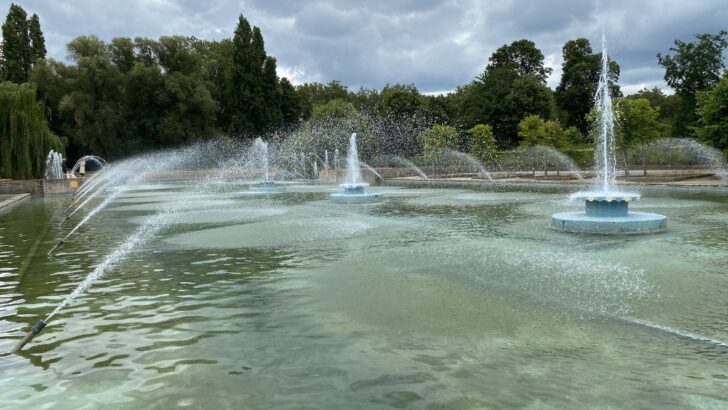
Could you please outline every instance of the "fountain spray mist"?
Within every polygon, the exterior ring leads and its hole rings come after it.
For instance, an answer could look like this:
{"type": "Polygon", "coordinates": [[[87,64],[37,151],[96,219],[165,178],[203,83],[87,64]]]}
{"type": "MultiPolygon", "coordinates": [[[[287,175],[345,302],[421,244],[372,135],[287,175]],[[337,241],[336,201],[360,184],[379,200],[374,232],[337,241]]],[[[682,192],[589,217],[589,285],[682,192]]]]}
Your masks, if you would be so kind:
{"type": "Polygon", "coordinates": [[[608,192],[612,190],[616,184],[616,163],[615,146],[614,115],[612,107],[612,103],[609,77],[609,62],[605,32],[602,30],[602,45],[601,72],[595,97],[595,105],[597,116],[597,143],[595,151],[595,163],[598,174],[598,184],[603,192],[608,192]]]}

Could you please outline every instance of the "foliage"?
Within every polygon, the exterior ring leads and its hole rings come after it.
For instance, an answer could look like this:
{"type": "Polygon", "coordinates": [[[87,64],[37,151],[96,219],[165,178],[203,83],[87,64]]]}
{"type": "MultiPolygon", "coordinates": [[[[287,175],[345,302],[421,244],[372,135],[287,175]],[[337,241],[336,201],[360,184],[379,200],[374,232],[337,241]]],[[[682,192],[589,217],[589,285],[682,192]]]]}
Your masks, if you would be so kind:
{"type": "Polygon", "coordinates": [[[667,95],[655,86],[653,89],[643,89],[632,95],[626,96],[625,99],[644,99],[648,100],[652,108],[658,111],[661,124],[661,137],[674,137],[673,129],[676,127],[675,121],[681,102],[681,98],[678,94],[667,95]]]}
{"type": "Polygon", "coordinates": [[[22,83],[27,81],[30,72],[33,56],[26,12],[19,6],[12,3],[5,21],[2,26],[2,36],[3,40],[2,49],[3,58],[2,75],[1,79],[17,83],[22,83]]]}
{"type": "Polygon", "coordinates": [[[652,107],[649,100],[642,98],[623,98],[615,101],[615,110],[617,122],[616,127],[616,132],[617,146],[626,148],[658,138],[662,135],[663,124],[659,121],[659,110],[652,107]]]}
{"type": "Polygon", "coordinates": [[[305,121],[312,115],[314,106],[324,104],[332,100],[337,99],[348,100],[349,94],[347,87],[343,85],[338,81],[332,81],[327,84],[313,83],[304,83],[296,88],[300,100],[302,116],[305,121]]]}
{"type": "MultiPolygon", "coordinates": [[[[589,42],[585,37],[566,42],[562,50],[562,76],[555,93],[555,100],[556,104],[563,114],[563,122],[568,126],[574,126],[584,135],[588,135],[588,122],[586,116],[592,109],[601,70],[601,53],[593,53],[589,42]]],[[[620,72],[620,66],[614,61],[609,61],[609,79],[612,96],[617,97],[621,95],[617,83],[620,72]]]]}
{"type": "Polygon", "coordinates": [[[280,93],[276,71],[276,60],[266,55],[263,37],[258,27],[251,27],[246,18],[240,15],[232,43],[232,61],[226,66],[224,101],[229,114],[226,118],[230,122],[222,124],[223,128],[232,135],[243,136],[247,137],[274,130],[281,125],[282,116],[280,110],[280,93]]]}
{"type": "Polygon", "coordinates": [[[544,84],[551,73],[552,69],[544,66],[544,55],[535,45],[531,40],[523,39],[501,47],[494,52],[489,59],[489,64],[485,71],[490,71],[502,68],[515,72],[520,77],[530,76],[537,79],[544,84]]]}
{"type": "Polygon", "coordinates": [[[421,132],[420,137],[425,155],[431,155],[442,149],[448,149],[457,150],[459,145],[459,140],[457,131],[454,127],[446,125],[436,124],[430,128],[421,132]]]}
{"type": "Polygon", "coordinates": [[[489,125],[479,124],[468,130],[469,138],[470,136],[470,152],[475,158],[482,162],[494,162],[497,157],[497,144],[491,128],[489,125]]]}
{"type": "Polygon", "coordinates": [[[471,84],[458,90],[461,95],[454,97],[459,103],[460,126],[467,130],[478,124],[490,124],[500,146],[505,147],[517,145],[518,139],[518,123],[526,116],[533,114],[549,118],[553,110],[552,91],[544,84],[551,71],[544,66],[542,53],[529,40],[520,40],[499,48],[491,57],[483,73],[471,84]]]}
{"type": "Polygon", "coordinates": [[[518,125],[519,135],[522,139],[520,146],[523,147],[534,146],[539,145],[551,147],[560,150],[567,148],[575,131],[572,127],[569,131],[565,131],[557,121],[545,120],[536,115],[532,115],[525,117],[518,125]]]}
{"type": "Polygon", "coordinates": [[[42,108],[36,101],[35,87],[30,84],[14,84],[10,82],[1,82],[0,87],[0,177],[19,179],[40,177],[44,171],[46,156],[51,149],[63,153],[63,145],[60,139],[49,130],[42,108]]]}
{"type": "Polygon", "coordinates": [[[354,115],[357,111],[353,104],[343,99],[334,99],[323,104],[314,106],[311,121],[319,121],[331,118],[345,118],[354,115]]]}
{"type": "Polygon", "coordinates": [[[46,55],[45,39],[41,29],[39,17],[35,14],[33,14],[28,22],[28,26],[31,54],[31,62],[34,63],[40,59],[45,59],[46,55]]]}
{"type": "Polygon", "coordinates": [[[691,128],[696,124],[697,118],[695,111],[697,104],[697,93],[707,90],[716,86],[725,67],[723,52],[728,46],[728,32],[721,31],[717,34],[697,34],[695,42],[686,42],[679,40],[675,40],[675,46],[670,48],[671,54],[665,55],[657,54],[658,61],[665,69],[665,80],[669,86],[673,88],[681,98],[674,124],[673,136],[685,136],[691,133],[691,128]]]}
{"type": "Polygon", "coordinates": [[[728,70],[716,87],[709,91],[703,92],[698,94],[698,126],[696,130],[699,139],[705,143],[710,144],[719,149],[724,150],[728,150],[728,70]]]}
{"type": "Polygon", "coordinates": [[[392,114],[400,116],[406,116],[410,117],[415,115],[421,113],[424,104],[424,100],[414,85],[403,85],[397,84],[393,86],[386,85],[379,94],[379,97],[375,108],[380,112],[386,114],[392,114]]]}

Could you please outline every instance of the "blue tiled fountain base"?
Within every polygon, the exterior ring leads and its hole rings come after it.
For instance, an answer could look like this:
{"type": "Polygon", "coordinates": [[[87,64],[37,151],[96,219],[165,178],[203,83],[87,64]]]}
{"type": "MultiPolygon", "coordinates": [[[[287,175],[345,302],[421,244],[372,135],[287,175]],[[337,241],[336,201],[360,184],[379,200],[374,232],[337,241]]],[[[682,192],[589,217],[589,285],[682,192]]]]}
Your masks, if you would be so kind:
{"type": "Polygon", "coordinates": [[[564,212],[552,215],[551,225],[554,229],[565,232],[578,233],[605,234],[634,234],[658,232],[666,229],[667,225],[667,220],[666,216],[652,213],[634,212],[630,212],[627,216],[607,217],[588,216],[585,212],[564,212]]]}

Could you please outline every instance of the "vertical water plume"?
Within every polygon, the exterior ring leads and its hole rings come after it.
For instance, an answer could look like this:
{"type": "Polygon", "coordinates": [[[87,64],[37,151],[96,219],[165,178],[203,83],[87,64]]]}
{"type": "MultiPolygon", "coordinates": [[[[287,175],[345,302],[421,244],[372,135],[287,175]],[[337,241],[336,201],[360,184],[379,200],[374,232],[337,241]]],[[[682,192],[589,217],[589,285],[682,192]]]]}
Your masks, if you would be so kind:
{"type": "Polygon", "coordinates": [[[614,120],[609,77],[609,61],[607,49],[606,37],[603,30],[602,37],[601,71],[595,97],[596,123],[596,134],[595,164],[598,177],[597,181],[598,187],[604,192],[609,192],[616,184],[616,166],[615,143],[614,120]]]}
{"type": "Polygon", "coordinates": [[[346,183],[353,185],[361,184],[362,178],[359,159],[357,146],[356,141],[357,133],[352,133],[349,140],[349,148],[347,156],[347,174],[346,183]]]}

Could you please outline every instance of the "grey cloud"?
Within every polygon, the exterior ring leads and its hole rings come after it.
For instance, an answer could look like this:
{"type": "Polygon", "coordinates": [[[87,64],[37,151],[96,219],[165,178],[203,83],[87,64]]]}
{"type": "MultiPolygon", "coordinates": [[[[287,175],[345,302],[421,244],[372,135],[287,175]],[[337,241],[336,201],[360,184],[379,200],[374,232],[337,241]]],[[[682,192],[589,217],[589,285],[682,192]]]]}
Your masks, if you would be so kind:
{"type": "MultiPolygon", "coordinates": [[[[231,36],[240,12],[263,31],[269,53],[277,57],[281,73],[289,75],[294,82],[339,80],[354,89],[361,87],[380,88],[387,83],[415,83],[422,92],[451,90],[470,81],[483,70],[491,53],[500,46],[522,38],[532,39],[543,52],[547,61],[555,70],[548,82],[554,88],[559,80],[562,45],[569,40],[586,36],[598,52],[602,26],[608,34],[610,52],[622,67],[621,85],[625,91],[635,91],[644,85],[665,87],[655,54],[667,51],[677,37],[688,41],[694,33],[715,32],[727,28],[728,10],[723,0],[685,2],[676,0],[610,1],[556,0],[552,1],[526,0],[481,1],[477,0],[321,0],[299,1],[273,0],[220,0],[205,2],[186,0],[71,1],[15,0],[29,12],[38,12],[45,32],[50,56],[61,59],[65,57],[65,43],[78,35],[95,34],[107,40],[117,36],[149,36],[180,34],[215,39],[231,36]]],[[[1,0],[0,10],[7,10],[9,2],[1,0]]]]}

